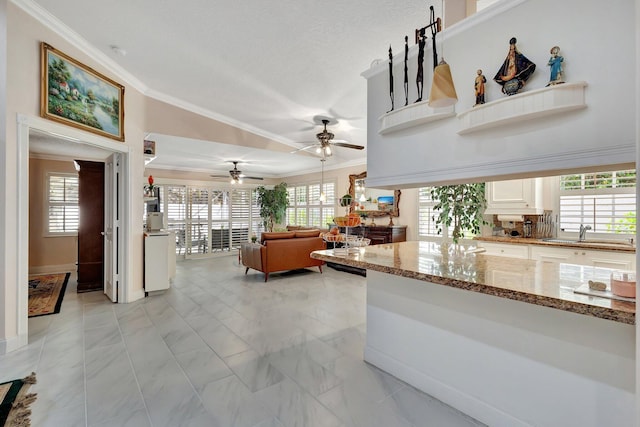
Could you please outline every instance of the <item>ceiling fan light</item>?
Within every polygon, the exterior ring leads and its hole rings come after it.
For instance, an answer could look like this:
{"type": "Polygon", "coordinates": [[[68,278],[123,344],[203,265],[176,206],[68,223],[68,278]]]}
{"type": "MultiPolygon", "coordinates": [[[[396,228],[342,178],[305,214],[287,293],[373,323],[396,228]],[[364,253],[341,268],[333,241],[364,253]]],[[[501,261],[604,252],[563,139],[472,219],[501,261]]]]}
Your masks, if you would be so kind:
{"type": "Polygon", "coordinates": [[[243,182],[243,181],[241,178],[237,180],[238,184],[242,184],[243,182]]]}
{"type": "Polygon", "coordinates": [[[322,149],[321,147],[317,147],[316,149],[316,153],[320,154],[322,150],[322,149]]]}
{"type": "Polygon", "coordinates": [[[235,179],[232,178],[230,181],[230,182],[232,185],[235,184],[236,180],[235,182],[235,179]]]}
{"type": "Polygon", "coordinates": [[[326,154],[330,156],[332,154],[331,149],[331,148],[327,146],[325,149],[326,154]]]}

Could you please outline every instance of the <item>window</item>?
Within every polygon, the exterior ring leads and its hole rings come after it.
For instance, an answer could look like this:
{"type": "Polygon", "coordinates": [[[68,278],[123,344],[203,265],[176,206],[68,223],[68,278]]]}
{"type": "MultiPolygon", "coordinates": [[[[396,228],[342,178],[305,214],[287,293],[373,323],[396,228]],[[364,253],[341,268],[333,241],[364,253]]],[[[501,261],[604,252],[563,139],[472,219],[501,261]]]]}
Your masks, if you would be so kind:
{"type": "Polygon", "coordinates": [[[636,210],[635,206],[636,196],[636,175],[635,170],[626,170],[613,172],[602,172],[583,174],[565,175],[560,177],[560,230],[567,232],[578,232],[581,224],[591,226],[590,233],[614,234],[630,235],[636,232],[636,210]]]}
{"type": "Polygon", "coordinates": [[[78,193],[79,180],[77,174],[69,174],[51,173],[47,175],[46,189],[47,187],[46,206],[46,211],[48,216],[47,223],[47,234],[52,235],[73,235],[77,234],[79,223],[79,216],[78,193]]]}
{"type": "Polygon", "coordinates": [[[229,253],[231,249],[238,248],[242,242],[248,241],[253,233],[258,236],[262,230],[262,222],[259,209],[256,202],[256,191],[251,189],[237,189],[229,190],[207,187],[191,187],[180,185],[159,184],[161,204],[160,209],[166,219],[167,229],[176,231],[176,253],[182,255],[229,253]]]}
{"type": "Polygon", "coordinates": [[[287,188],[289,199],[289,208],[287,208],[287,224],[312,227],[326,227],[335,215],[334,207],[336,202],[335,197],[335,183],[326,181],[323,185],[323,191],[326,197],[326,202],[320,202],[320,183],[304,185],[292,185],[287,188]]]}
{"type": "Polygon", "coordinates": [[[433,208],[435,203],[431,196],[430,191],[431,187],[423,187],[418,189],[418,236],[422,238],[425,237],[441,237],[437,232],[437,228],[435,222],[435,218],[437,215],[433,208]]]}

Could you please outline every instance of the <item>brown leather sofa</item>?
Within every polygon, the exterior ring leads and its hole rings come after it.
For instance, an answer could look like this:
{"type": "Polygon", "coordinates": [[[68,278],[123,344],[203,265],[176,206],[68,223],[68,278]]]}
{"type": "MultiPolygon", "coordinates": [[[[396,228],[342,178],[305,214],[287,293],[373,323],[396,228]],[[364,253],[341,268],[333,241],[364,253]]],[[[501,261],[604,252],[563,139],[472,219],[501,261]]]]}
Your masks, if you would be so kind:
{"type": "Polygon", "coordinates": [[[265,282],[267,282],[269,273],[317,266],[321,273],[324,262],[310,257],[312,251],[326,249],[326,244],[320,235],[320,230],[297,230],[284,232],[263,232],[261,238],[261,243],[242,243],[241,248],[241,254],[242,264],[246,267],[245,275],[250,268],[265,273],[265,282]]]}

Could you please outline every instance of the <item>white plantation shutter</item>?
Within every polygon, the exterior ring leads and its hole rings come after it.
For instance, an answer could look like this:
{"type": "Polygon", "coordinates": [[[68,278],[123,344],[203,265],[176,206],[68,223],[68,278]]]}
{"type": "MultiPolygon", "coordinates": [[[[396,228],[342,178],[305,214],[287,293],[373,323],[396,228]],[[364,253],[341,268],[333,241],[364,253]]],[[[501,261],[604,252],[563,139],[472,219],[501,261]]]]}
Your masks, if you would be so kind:
{"type": "Polygon", "coordinates": [[[207,249],[209,214],[209,189],[197,187],[199,188],[188,188],[187,195],[187,228],[186,232],[187,246],[187,254],[205,253],[207,249]]]}
{"type": "Polygon", "coordinates": [[[50,234],[74,234],[78,232],[79,220],[78,191],[79,181],[78,176],[74,174],[47,174],[47,213],[48,217],[47,226],[47,232],[50,234]]]}
{"type": "Polygon", "coordinates": [[[289,207],[287,210],[287,224],[309,227],[326,227],[328,222],[332,220],[335,214],[334,208],[336,201],[334,182],[327,182],[323,183],[323,190],[327,198],[327,202],[321,203],[319,199],[321,193],[320,182],[306,185],[294,185],[288,187],[289,207]]]}
{"type": "Polygon", "coordinates": [[[635,169],[622,171],[567,175],[560,177],[560,229],[567,232],[578,232],[581,224],[592,226],[590,233],[621,234],[634,234],[636,229],[635,189],[636,183],[635,169]]]}
{"type": "Polygon", "coordinates": [[[184,226],[186,217],[186,187],[180,186],[162,185],[160,188],[160,198],[162,202],[160,209],[163,213],[168,227],[170,229],[180,229],[184,230],[184,226]]]}
{"type": "Polygon", "coordinates": [[[176,230],[176,250],[178,254],[203,256],[223,252],[229,253],[231,248],[239,248],[241,243],[248,241],[253,233],[259,238],[263,228],[255,189],[236,188],[231,191],[209,187],[189,187],[177,185],[160,184],[161,211],[165,216],[168,229],[176,230]]]}
{"type": "Polygon", "coordinates": [[[437,229],[434,218],[438,214],[432,209],[435,204],[430,193],[430,187],[424,187],[419,189],[418,195],[419,201],[418,224],[418,235],[421,237],[427,237],[438,236],[437,229]]]}
{"type": "Polygon", "coordinates": [[[232,232],[231,239],[231,247],[235,248],[239,248],[241,243],[249,241],[249,229],[251,210],[251,190],[246,189],[237,189],[232,191],[231,192],[231,216],[232,220],[231,225],[232,232]]]}

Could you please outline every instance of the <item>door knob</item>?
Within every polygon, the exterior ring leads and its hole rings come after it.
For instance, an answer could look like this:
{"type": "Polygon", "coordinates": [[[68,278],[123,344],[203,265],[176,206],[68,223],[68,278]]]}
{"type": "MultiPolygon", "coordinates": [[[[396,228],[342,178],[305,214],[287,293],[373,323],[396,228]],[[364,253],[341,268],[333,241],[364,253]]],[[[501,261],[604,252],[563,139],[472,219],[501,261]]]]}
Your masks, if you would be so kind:
{"type": "Polygon", "coordinates": [[[103,231],[99,233],[103,236],[105,236],[105,232],[103,231]]]}

